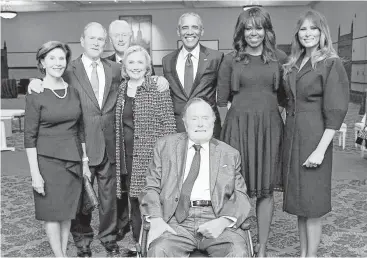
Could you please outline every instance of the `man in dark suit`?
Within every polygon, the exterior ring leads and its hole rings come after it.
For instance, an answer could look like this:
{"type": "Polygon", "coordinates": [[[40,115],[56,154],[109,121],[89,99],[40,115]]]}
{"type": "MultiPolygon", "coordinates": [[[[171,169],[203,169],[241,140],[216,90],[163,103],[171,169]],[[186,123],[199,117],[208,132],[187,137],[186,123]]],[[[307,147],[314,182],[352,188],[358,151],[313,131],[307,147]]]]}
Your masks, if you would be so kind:
{"type": "MultiPolygon", "coordinates": [[[[63,76],[64,80],[78,91],[80,97],[86,138],[86,146],[87,154],[89,159],[83,159],[83,166],[89,166],[91,173],[91,177],[92,185],[95,178],[97,179],[98,187],[98,194],[100,203],[99,214],[99,232],[98,237],[105,248],[108,255],[115,255],[119,253],[119,248],[116,242],[116,227],[117,223],[116,200],[115,144],[115,135],[114,124],[115,110],[118,88],[121,81],[120,65],[100,58],[104,49],[107,37],[107,33],[104,27],[100,23],[92,22],[85,26],[83,33],[80,39],[84,52],[80,57],[70,63],[63,76]]],[[[90,245],[93,239],[94,234],[90,224],[92,215],[86,215],[78,213],[75,220],[72,220],[71,230],[79,257],[88,257],[92,256],[90,245]]],[[[39,80],[33,80],[29,87],[36,91],[39,80]]]]}
{"type": "MultiPolygon", "coordinates": [[[[112,22],[111,22],[109,26],[109,37],[115,51],[115,53],[105,58],[112,61],[114,62],[121,63],[122,63],[123,55],[127,48],[129,48],[132,43],[132,30],[130,25],[124,20],[116,20],[112,22]]],[[[154,68],[153,64],[151,64],[152,70],[152,75],[155,75],[154,68]]],[[[168,82],[167,85],[168,87],[168,82]]]]}
{"type": "Polygon", "coordinates": [[[216,102],[216,91],[218,70],[223,57],[223,53],[203,46],[199,42],[200,38],[204,33],[202,21],[199,15],[194,13],[185,13],[179,19],[177,31],[178,35],[182,41],[183,47],[165,56],[162,61],[164,77],[168,80],[170,87],[171,95],[173,102],[178,132],[184,132],[185,128],[181,117],[183,109],[189,99],[196,97],[205,97],[215,111],[216,117],[214,132],[214,137],[219,138],[221,128],[221,124],[216,102]]]}
{"type": "Polygon", "coordinates": [[[210,256],[223,257],[248,257],[250,249],[246,240],[246,233],[241,227],[250,210],[249,198],[246,193],[246,185],[244,179],[240,173],[240,153],[230,146],[212,137],[214,127],[215,115],[209,103],[199,98],[194,98],[189,100],[183,111],[183,119],[187,132],[167,136],[158,140],[155,146],[153,158],[147,170],[146,184],[140,196],[141,212],[151,224],[148,239],[148,257],[186,257],[195,249],[207,252],[210,256]]]}

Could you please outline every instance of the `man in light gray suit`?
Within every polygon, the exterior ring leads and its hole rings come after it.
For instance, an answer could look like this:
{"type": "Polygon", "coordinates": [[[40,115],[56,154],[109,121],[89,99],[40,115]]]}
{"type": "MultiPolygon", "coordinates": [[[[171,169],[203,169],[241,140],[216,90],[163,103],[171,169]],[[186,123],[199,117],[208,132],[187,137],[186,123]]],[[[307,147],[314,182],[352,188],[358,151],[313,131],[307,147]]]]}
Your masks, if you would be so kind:
{"type": "Polygon", "coordinates": [[[223,142],[212,138],[215,119],[215,114],[209,103],[199,98],[189,100],[183,111],[183,119],[187,133],[181,133],[167,136],[158,140],[154,149],[154,156],[147,171],[146,184],[140,197],[141,205],[141,212],[151,224],[148,239],[148,246],[151,242],[147,257],[186,257],[195,249],[205,251],[211,256],[218,256],[245,257],[249,256],[249,248],[245,232],[241,228],[250,210],[250,205],[246,190],[246,185],[244,179],[240,173],[240,156],[238,151],[223,142]]]}

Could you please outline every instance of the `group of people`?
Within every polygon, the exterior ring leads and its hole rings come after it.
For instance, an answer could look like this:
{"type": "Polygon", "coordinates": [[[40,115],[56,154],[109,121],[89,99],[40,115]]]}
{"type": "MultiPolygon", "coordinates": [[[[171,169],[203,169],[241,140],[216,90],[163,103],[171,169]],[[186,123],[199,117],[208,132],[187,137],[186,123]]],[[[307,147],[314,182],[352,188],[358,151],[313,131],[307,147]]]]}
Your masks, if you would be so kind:
{"type": "Polygon", "coordinates": [[[68,234],[72,233],[79,257],[93,256],[90,247],[94,234],[90,224],[92,215],[81,213],[83,175],[98,183],[99,211],[99,239],[109,255],[117,256],[120,252],[117,241],[122,240],[131,227],[134,240],[138,241],[143,218],[150,222],[148,257],[186,256],[195,249],[205,251],[211,256],[250,256],[242,227],[250,210],[249,198],[256,197],[256,211],[258,230],[258,242],[255,249],[257,256],[264,258],[273,214],[273,191],[284,191],[283,210],[297,216],[302,256],[316,256],[321,237],[321,217],[331,210],[332,138],[341,125],[346,114],[349,100],[349,83],[342,62],[333,48],[329,29],[324,16],[313,10],[306,11],[298,21],[294,32],[289,57],[276,47],[276,39],[269,13],[262,7],[253,7],[239,14],[233,37],[233,51],[227,55],[200,45],[200,39],[204,33],[204,27],[199,14],[185,13],[179,18],[177,32],[184,46],[164,57],[162,61],[164,76],[155,76],[149,53],[141,46],[130,46],[132,32],[127,22],[120,20],[111,22],[108,33],[101,24],[93,22],[86,25],[80,39],[84,52],[80,57],[72,61],[69,47],[61,42],[51,41],[41,46],[37,53],[38,66],[44,75],[43,80],[32,80],[26,98],[25,131],[25,144],[31,172],[37,219],[45,221],[45,230],[55,256],[66,256],[68,234]],[[116,53],[106,58],[101,58],[108,34],[116,53]],[[286,115],[285,126],[280,114],[285,107],[286,115]]]}

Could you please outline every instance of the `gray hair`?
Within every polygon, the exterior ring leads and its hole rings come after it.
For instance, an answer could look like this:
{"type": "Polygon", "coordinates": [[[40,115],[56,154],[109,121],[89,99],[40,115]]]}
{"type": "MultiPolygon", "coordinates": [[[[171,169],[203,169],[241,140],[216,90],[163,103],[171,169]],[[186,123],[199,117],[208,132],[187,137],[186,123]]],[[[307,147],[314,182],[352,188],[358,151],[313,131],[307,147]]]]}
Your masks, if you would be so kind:
{"type": "Polygon", "coordinates": [[[83,32],[81,36],[83,38],[85,37],[85,33],[88,28],[92,26],[99,26],[103,29],[105,36],[106,40],[107,38],[107,32],[105,28],[99,23],[95,22],[91,22],[87,24],[84,28],[83,32]]]}
{"type": "Polygon", "coordinates": [[[183,14],[182,14],[179,19],[178,22],[178,30],[182,24],[182,19],[188,16],[193,16],[197,18],[198,18],[199,22],[199,25],[202,30],[204,28],[203,23],[201,17],[196,13],[192,12],[188,12],[183,14]]]}
{"type": "Polygon", "coordinates": [[[206,97],[197,97],[190,99],[186,104],[183,109],[182,114],[182,118],[185,118],[188,108],[193,104],[198,103],[206,103],[211,108],[214,119],[216,119],[216,115],[214,111],[214,110],[210,104],[205,98],[206,97]]]}
{"type": "Polygon", "coordinates": [[[127,27],[129,30],[130,35],[132,33],[130,25],[124,20],[115,20],[110,23],[108,32],[110,36],[112,28],[112,27],[116,26],[125,27],[127,27]]]}
{"type": "Polygon", "coordinates": [[[133,45],[135,46],[130,46],[125,52],[122,61],[122,65],[121,72],[122,78],[127,78],[129,77],[126,71],[126,61],[128,56],[133,53],[137,52],[141,52],[144,54],[147,64],[146,70],[147,69],[145,76],[150,75],[151,75],[152,71],[151,62],[151,58],[149,54],[145,48],[141,46],[137,45],[133,45]]]}

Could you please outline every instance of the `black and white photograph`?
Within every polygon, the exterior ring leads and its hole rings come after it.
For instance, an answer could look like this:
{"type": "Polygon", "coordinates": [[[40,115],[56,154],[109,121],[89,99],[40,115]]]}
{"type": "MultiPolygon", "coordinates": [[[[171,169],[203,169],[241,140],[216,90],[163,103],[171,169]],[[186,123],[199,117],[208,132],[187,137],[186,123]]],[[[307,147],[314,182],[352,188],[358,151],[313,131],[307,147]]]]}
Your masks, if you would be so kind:
{"type": "Polygon", "coordinates": [[[367,257],[367,1],[217,0],[91,0],[71,1],[0,0],[1,46],[1,134],[0,178],[1,186],[1,257],[367,257]]]}

